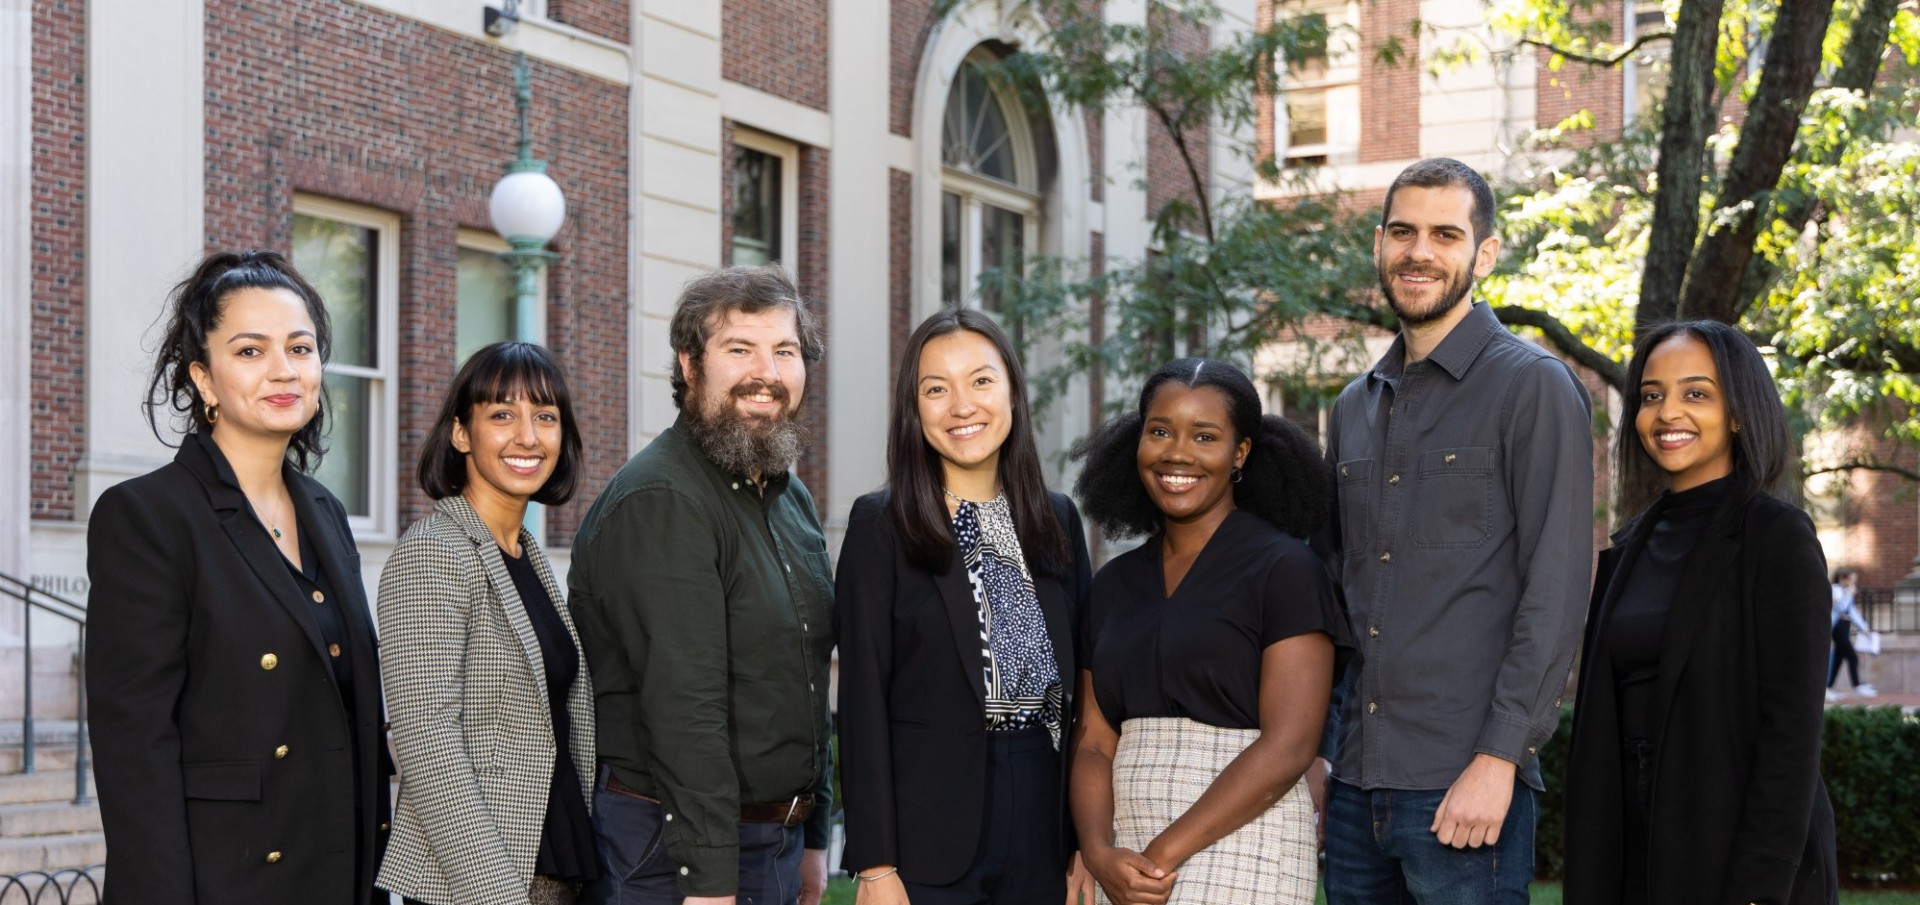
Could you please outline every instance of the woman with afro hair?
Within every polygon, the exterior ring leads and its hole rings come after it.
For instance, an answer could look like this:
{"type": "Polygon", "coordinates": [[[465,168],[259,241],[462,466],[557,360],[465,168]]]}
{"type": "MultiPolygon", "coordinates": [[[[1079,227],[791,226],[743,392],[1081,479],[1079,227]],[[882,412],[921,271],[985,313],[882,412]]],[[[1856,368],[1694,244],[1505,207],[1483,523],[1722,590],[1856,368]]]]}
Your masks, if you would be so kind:
{"type": "Polygon", "coordinates": [[[1073,451],[1086,464],[1075,489],[1084,512],[1110,536],[1148,535],[1144,543],[1107,563],[1092,584],[1070,795],[1083,858],[1109,903],[1313,902],[1317,885],[1313,812],[1303,775],[1313,760],[1345,631],[1329,576],[1303,539],[1326,524],[1331,506],[1331,475],[1313,439],[1283,418],[1262,415],[1260,397],[1247,375],[1217,360],[1181,359],[1161,367],[1145,382],[1136,411],[1117,417],[1073,451]]]}

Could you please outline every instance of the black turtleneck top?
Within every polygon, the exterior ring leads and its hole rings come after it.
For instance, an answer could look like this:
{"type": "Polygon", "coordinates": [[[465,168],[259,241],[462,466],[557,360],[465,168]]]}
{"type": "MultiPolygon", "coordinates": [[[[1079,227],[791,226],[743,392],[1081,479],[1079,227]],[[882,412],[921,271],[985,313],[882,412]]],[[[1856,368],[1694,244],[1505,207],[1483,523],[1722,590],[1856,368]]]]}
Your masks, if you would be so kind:
{"type": "Polygon", "coordinates": [[[1636,533],[1643,539],[1637,548],[1627,551],[1627,568],[1611,582],[1606,603],[1610,612],[1601,631],[1614,669],[1622,739],[1658,740],[1656,691],[1660,674],[1660,653],[1667,620],[1684,567],[1716,507],[1732,485],[1731,475],[1683,491],[1663,494],[1644,515],[1650,526],[1636,533]]]}

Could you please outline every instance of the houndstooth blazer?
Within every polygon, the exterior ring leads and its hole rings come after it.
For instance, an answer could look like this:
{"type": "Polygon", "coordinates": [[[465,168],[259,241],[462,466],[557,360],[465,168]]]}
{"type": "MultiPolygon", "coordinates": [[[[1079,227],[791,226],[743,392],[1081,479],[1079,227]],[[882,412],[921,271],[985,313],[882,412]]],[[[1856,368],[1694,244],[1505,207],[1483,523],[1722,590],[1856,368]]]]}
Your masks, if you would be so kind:
{"type": "MultiPolygon", "coordinates": [[[[378,883],[384,889],[433,903],[526,903],[533,874],[556,754],[540,646],[496,543],[481,519],[461,495],[440,499],[433,512],[406,532],[382,572],[377,607],[390,726],[400,772],[400,797],[378,883]]],[[[593,694],[584,655],[567,703],[572,722],[570,746],[588,803],[595,764],[593,694]]],[[[530,533],[523,529],[519,539],[578,647],[565,598],[530,533]]]]}

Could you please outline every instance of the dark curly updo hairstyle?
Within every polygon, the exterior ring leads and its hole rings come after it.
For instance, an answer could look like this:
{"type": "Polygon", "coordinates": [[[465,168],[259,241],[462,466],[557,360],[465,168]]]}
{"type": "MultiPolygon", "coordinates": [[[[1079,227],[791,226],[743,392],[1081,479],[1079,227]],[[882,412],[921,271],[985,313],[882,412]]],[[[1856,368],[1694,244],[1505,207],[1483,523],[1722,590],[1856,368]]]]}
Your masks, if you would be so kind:
{"type": "Polygon", "coordinates": [[[435,501],[460,494],[468,484],[467,455],[452,446],[455,422],[470,430],[475,409],[481,405],[516,402],[524,397],[536,405],[552,405],[558,410],[562,438],[554,471],[531,499],[543,505],[562,505],[571,499],[577,486],[584,446],[576,420],[564,371],[549,350],[537,344],[513,341],[493,343],[473,353],[459,370],[448,389],[437,418],[422,449],[416,472],[421,489],[435,501]]]}
{"type": "Polygon", "coordinates": [[[1263,415],[1260,396],[1250,378],[1233,366],[1216,360],[1185,358],[1165,364],[1145,381],[1136,410],[1114,418],[1073,448],[1071,457],[1086,462],[1074,488],[1083,513],[1110,536],[1127,537],[1154,533],[1162,527],[1162,517],[1139,476],[1137,452],[1147,409],[1160,388],[1174,382],[1186,387],[1213,387],[1226,398],[1236,443],[1250,437],[1253,445],[1241,469],[1243,478],[1232,486],[1235,508],[1244,509],[1296,537],[1307,538],[1329,522],[1332,503],[1332,472],[1315,440],[1296,425],[1279,416],[1263,415]]]}
{"type": "MultiPolygon", "coordinates": [[[[158,439],[168,442],[160,427],[161,410],[170,411],[186,432],[210,431],[205,404],[190,375],[191,364],[209,365],[207,338],[220,324],[227,296],[244,288],[285,289],[300,297],[314,326],[316,350],[323,365],[331,358],[331,324],[322,298],[284,256],[271,250],[217,251],[203,259],[191,275],[171,290],[165,324],[143,406],[148,423],[158,439]]],[[[314,417],[293,435],[286,455],[300,472],[311,473],[325,453],[323,442],[330,403],[323,383],[314,417]]]]}

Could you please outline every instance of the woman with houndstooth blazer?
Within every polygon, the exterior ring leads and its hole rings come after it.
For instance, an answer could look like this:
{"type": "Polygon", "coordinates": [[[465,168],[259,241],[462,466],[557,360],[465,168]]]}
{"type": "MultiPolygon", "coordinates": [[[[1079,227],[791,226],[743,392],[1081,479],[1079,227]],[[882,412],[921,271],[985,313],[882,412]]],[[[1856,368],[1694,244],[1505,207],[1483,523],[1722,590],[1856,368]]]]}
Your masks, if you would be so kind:
{"type": "Polygon", "coordinates": [[[547,561],[522,521],[529,501],[558,505],[571,498],[581,457],[581,443],[563,373],[545,348],[507,341],[480,349],[459,370],[422,453],[418,476],[423,489],[437,501],[433,512],[408,530],[383,570],[377,607],[391,731],[400,770],[400,798],[379,885],[423,905],[478,903],[571,903],[580,886],[597,875],[588,805],[595,758],[591,684],[568,611],[547,561]]]}

